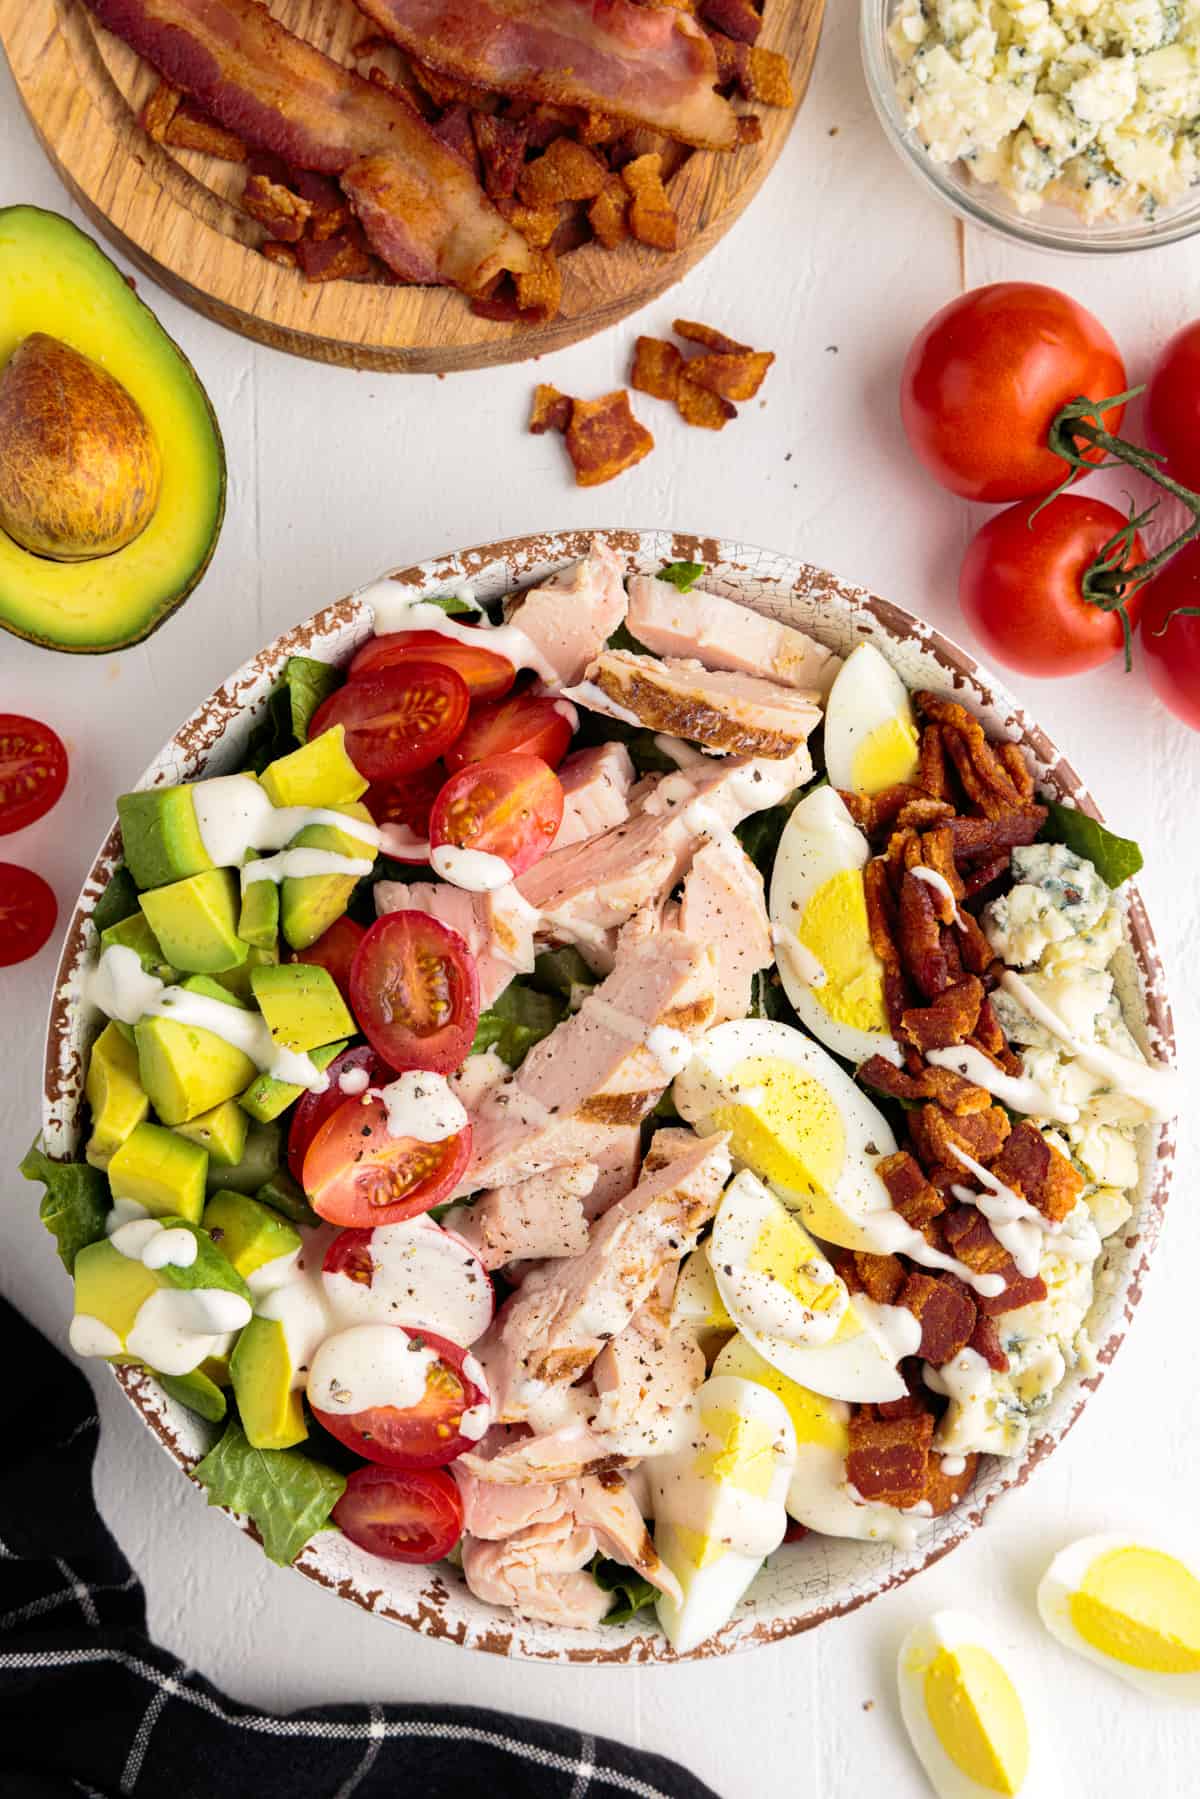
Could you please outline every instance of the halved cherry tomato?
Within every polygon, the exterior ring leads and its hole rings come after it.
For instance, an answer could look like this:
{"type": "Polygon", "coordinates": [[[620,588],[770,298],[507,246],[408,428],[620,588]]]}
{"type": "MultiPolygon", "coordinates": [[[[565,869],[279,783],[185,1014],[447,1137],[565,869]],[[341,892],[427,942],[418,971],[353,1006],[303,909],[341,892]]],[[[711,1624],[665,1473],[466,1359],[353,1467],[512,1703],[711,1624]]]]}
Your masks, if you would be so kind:
{"type": "Polygon", "coordinates": [[[422,1069],[447,1074],[460,1067],[471,1049],[479,1017],[479,985],[475,960],[460,934],[420,911],[404,910],[383,915],[367,930],[351,969],[351,1007],[362,1030],[380,1056],[395,1070],[422,1069]]]}
{"type": "MultiPolygon", "coordinates": [[[[465,1435],[461,1429],[465,1413],[488,1404],[487,1388],[466,1371],[469,1353],[447,1339],[424,1330],[398,1326],[392,1327],[401,1332],[414,1352],[428,1351],[434,1358],[427,1367],[425,1390],[420,1400],[413,1406],[380,1405],[351,1413],[326,1411],[316,1404],[310,1387],[309,1400],[316,1418],[333,1436],[367,1460],[390,1468],[421,1469],[440,1467],[477,1444],[482,1431],[465,1435]]],[[[478,1365],[471,1359],[472,1374],[481,1374],[478,1365]]]]}
{"type": "Polygon", "coordinates": [[[34,956],[45,944],[53,932],[57,919],[57,903],[53,891],[41,877],[24,867],[0,861],[0,966],[12,966],[34,956]]]}
{"type": "Polygon", "coordinates": [[[388,633],[369,640],[358,652],[350,665],[349,678],[353,680],[416,660],[440,663],[455,670],[465,682],[473,700],[493,699],[507,693],[515,681],[516,669],[507,658],[486,647],[482,636],[479,644],[467,643],[431,630],[388,633]]]}
{"type": "Polygon", "coordinates": [[[500,857],[516,875],[531,867],[550,847],[561,823],[564,801],[562,783],[542,759],[519,751],[470,764],[449,779],[436,801],[430,820],[430,842],[434,851],[445,845],[500,857]]]}
{"type": "Polygon", "coordinates": [[[470,764],[500,755],[518,751],[537,756],[552,768],[556,768],[570,743],[573,732],[570,718],[561,709],[565,703],[542,695],[523,693],[503,700],[473,705],[464,730],[444,758],[447,769],[453,773],[470,764]]]}
{"type": "Polygon", "coordinates": [[[309,732],[310,739],[340,723],[345,727],[347,752],[359,771],[372,782],[391,781],[432,764],[456,739],[465,723],[469,706],[468,688],[456,670],[440,664],[413,659],[400,666],[348,683],[329,696],[314,715],[309,732]]]}
{"type": "Polygon", "coordinates": [[[50,811],[62,795],[68,776],[68,759],[65,747],[56,733],[41,722],[22,715],[0,713],[0,835],[12,833],[30,825],[50,811]]]}
{"type": "Polygon", "coordinates": [[[323,1092],[309,1092],[302,1095],[292,1114],[289,1130],[287,1157],[289,1171],[298,1182],[302,1181],[304,1157],[308,1147],[320,1126],[344,1103],[348,1096],[340,1087],[340,1075],[351,1070],[362,1070],[367,1073],[369,1086],[381,1086],[392,1078],[392,1071],[369,1045],[359,1045],[342,1052],[326,1069],[329,1085],[323,1092]]]}
{"type": "Polygon", "coordinates": [[[399,1471],[368,1465],[355,1470],[347,1479],[346,1489],[333,1510],[333,1520],[351,1541],[368,1553],[396,1561],[424,1564],[442,1560],[460,1539],[463,1526],[463,1504],[454,1478],[440,1469],[399,1471]]]}
{"type": "Polygon", "coordinates": [[[302,1184],[315,1212],[332,1223],[360,1228],[396,1223],[421,1214],[448,1197],[460,1180],[470,1159],[471,1126],[437,1143],[389,1134],[387,1109],[380,1099],[365,1096],[347,1098],[317,1128],[303,1156],[302,1184]]]}
{"type": "Polygon", "coordinates": [[[376,1263],[372,1253],[372,1228],[349,1228],[340,1231],[327,1249],[323,1263],[323,1273],[340,1274],[368,1288],[373,1284],[376,1263]]]}
{"type": "MultiPolygon", "coordinates": [[[[439,762],[393,782],[374,783],[368,789],[363,800],[376,824],[406,826],[416,840],[427,841],[430,813],[439,793],[447,778],[445,770],[439,762]]],[[[396,858],[395,849],[389,845],[387,853],[396,858]]],[[[423,853],[419,860],[428,860],[423,853]]]]}
{"type": "Polygon", "coordinates": [[[333,978],[344,999],[349,1000],[349,975],[354,956],[365,933],[365,927],[343,914],[312,944],[303,950],[292,952],[291,960],[324,967],[333,978]]]}

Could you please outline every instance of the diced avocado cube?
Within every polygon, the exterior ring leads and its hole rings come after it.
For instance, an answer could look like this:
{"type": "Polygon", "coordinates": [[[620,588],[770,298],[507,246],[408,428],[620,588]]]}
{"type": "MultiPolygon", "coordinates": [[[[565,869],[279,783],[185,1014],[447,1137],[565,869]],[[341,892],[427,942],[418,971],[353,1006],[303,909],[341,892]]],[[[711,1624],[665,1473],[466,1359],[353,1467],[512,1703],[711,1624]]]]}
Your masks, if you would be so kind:
{"type": "Polygon", "coordinates": [[[146,917],[140,911],[103,931],[100,938],[101,952],[113,946],[132,948],[138,956],[144,970],[168,984],[173,983],[177,978],[178,971],[168,960],[146,917]]]}
{"type": "Polygon", "coordinates": [[[108,1177],[113,1199],[132,1199],[154,1216],[176,1215],[192,1223],[199,1223],[203,1211],[208,1161],[207,1151],[159,1124],[139,1123],[109,1160],[108,1177]]]}
{"type": "Polygon", "coordinates": [[[221,1423],[227,1414],[227,1402],[220,1384],[216,1383],[206,1371],[207,1363],[184,1375],[168,1375],[156,1372],[155,1377],[171,1397],[211,1423],[221,1423]]]}
{"type": "Polygon", "coordinates": [[[258,968],[251,976],[252,992],[274,1040],[282,1048],[301,1053],[354,1033],[355,1023],[329,971],[321,965],[297,962],[258,968]]]}
{"type": "Polygon", "coordinates": [[[240,901],[237,874],[231,869],[213,869],[143,894],[139,902],[168,960],[183,971],[210,974],[233,968],[246,961],[248,946],[238,937],[237,927],[240,901]]]}
{"type": "Polygon", "coordinates": [[[74,1271],[74,1312],[76,1316],[97,1319],[114,1333],[123,1348],[143,1303],[163,1285],[159,1272],[145,1268],[140,1259],[122,1255],[107,1238],[87,1246],[77,1253],[74,1271]]]}
{"type": "Polygon", "coordinates": [[[346,751],[344,727],[339,724],[324,732],[295,751],[270,763],[260,777],[262,787],[276,807],[340,807],[359,799],[369,784],[359,772],[346,751]]]}
{"type": "MultiPolygon", "coordinates": [[[[237,1096],[257,1072],[255,1063],[246,1053],[213,1032],[162,1015],[143,1018],[134,1029],[141,1083],[161,1121],[171,1126],[184,1123],[237,1096]]],[[[237,1001],[215,982],[201,976],[184,984],[189,989],[236,1006],[237,1001]]]]}
{"type": "Polygon", "coordinates": [[[234,1191],[220,1190],[208,1201],[203,1216],[203,1225],[219,1249],[244,1279],[267,1264],[298,1251],[302,1246],[301,1234],[277,1213],[250,1196],[234,1191]]]}
{"type": "Polygon", "coordinates": [[[256,1195],[261,1187],[278,1172],[282,1158],[282,1136],[279,1124],[254,1122],[250,1127],[241,1160],[233,1167],[211,1167],[209,1173],[209,1191],[230,1190],[256,1195]]]}
{"type": "Polygon", "coordinates": [[[117,803],[126,863],[139,888],[148,889],[171,883],[214,867],[206,850],[196,821],[192,786],[183,785],[159,787],[120,796],[117,803]]]}
{"type": "Polygon", "coordinates": [[[85,1086],[86,1095],[92,1114],[92,1134],[86,1147],[86,1159],[93,1167],[106,1168],[113,1154],[148,1116],[149,1100],[140,1082],[136,1049],[111,1020],[94,1043],[89,1060],[85,1086]]]}
{"type": "Polygon", "coordinates": [[[207,1150],[210,1158],[210,1166],[235,1166],[242,1158],[249,1124],[248,1116],[233,1097],[205,1112],[174,1127],[179,1134],[207,1150]]]}
{"type": "Polygon", "coordinates": [[[280,912],[279,886],[270,879],[251,882],[242,893],[237,933],[245,943],[258,947],[274,946],[277,942],[280,912]]]}
{"type": "Polygon", "coordinates": [[[303,1441],[308,1436],[301,1401],[302,1374],[293,1364],[284,1326],[278,1321],[255,1315],[241,1332],[230,1359],[231,1376],[243,1428],[251,1446],[260,1449],[283,1449],[303,1441]]]}
{"type": "Polygon", "coordinates": [[[252,1003],[251,975],[254,968],[276,963],[280,958],[277,941],[269,947],[250,947],[246,961],[236,968],[212,977],[225,991],[240,1002],[252,1003]]]}
{"type": "MultiPolygon", "coordinates": [[[[300,1097],[304,1090],[301,1086],[280,1081],[265,1073],[260,1073],[240,1096],[239,1103],[250,1117],[262,1123],[269,1123],[300,1097]]],[[[310,1053],[310,1060],[321,1071],[348,1046],[344,1040],[335,1043],[316,1047],[310,1053]]]]}
{"type": "Polygon", "coordinates": [[[281,1168],[258,1190],[255,1196],[261,1203],[280,1213],[292,1223],[308,1228],[317,1228],[323,1222],[312,1209],[302,1188],[286,1169],[281,1168]]]}
{"type": "MultiPolygon", "coordinates": [[[[334,921],[344,913],[357,883],[355,875],[333,874],[286,877],[281,885],[281,921],[284,938],[292,948],[303,949],[315,942],[334,921]]],[[[322,849],[359,861],[373,861],[376,851],[361,838],[327,825],[312,825],[300,831],[289,847],[322,849]]],[[[335,808],[349,816],[371,824],[370,814],[362,805],[346,805],[335,808]]]]}

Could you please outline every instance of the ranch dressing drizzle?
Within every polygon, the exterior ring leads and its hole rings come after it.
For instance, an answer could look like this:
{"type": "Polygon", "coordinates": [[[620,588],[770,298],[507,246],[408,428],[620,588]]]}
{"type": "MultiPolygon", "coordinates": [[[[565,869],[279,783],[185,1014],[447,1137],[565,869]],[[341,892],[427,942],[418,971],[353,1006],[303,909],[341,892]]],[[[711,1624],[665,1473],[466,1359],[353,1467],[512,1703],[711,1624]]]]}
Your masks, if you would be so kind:
{"type": "Polygon", "coordinates": [[[443,1075],[420,1070],[403,1073],[383,1088],[370,1088],[370,1096],[381,1101],[386,1110],[388,1135],[397,1139],[408,1138],[428,1143],[443,1141],[461,1132],[468,1124],[468,1114],[443,1075]]]}
{"type": "Polygon", "coordinates": [[[771,928],[771,941],[778,961],[786,963],[794,978],[803,986],[815,989],[825,985],[827,978],[826,970],[814,952],[783,927],[774,924],[771,928]]]}
{"type": "Polygon", "coordinates": [[[573,735],[579,728],[579,716],[577,708],[568,700],[559,696],[553,700],[553,711],[567,721],[573,735]]]}
{"type": "Polygon", "coordinates": [[[443,843],[432,850],[430,861],[435,873],[452,884],[469,891],[492,892],[510,884],[513,878],[512,870],[505,860],[487,852],[443,843]]]}
{"type": "Polygon", "coordinates": [[[251,850],[282,850],[301,830],[314,825],[331,826],[378,849],[381,834],[374,824],[325,807],[274,807],[262,786],[250,775],[234,775],[198,781],[191,787],[196,824],[207,855],[216,866],[239,866],[251,850]]]}
{"type": "Polygon", "coordinates": [[[278,884],[286,879],[330,875],[350,876],[356,879],[371,874],[374,865],[372,860],[352,858],[325,850],[304,847],[286,850],[268,859],[259,859],[243,866],[240,873],[242,891],[252,884],[268,881],[278,884]]]}
{"type": "Polygon", "coordinates": [[[376,635],[389,635],[401,632],[424,630],[476,647],[483,647],[506,658],[516,669],[529,668],[551,689],[561,684],[555,669],[525,632],[516,624],[489,625],[481,616],[480,622],[466,625],[460,620],[449,617],[435,604],[414,598],[396,583],[385,578],[359,591],[356,597],[373,607],[376,635]]]}
{"type": "Polygon", "coordinates": [[[928,1063],[954,1072],[989,1092],[1014,1111],[1059,1123],[1075,1123],[1079,1117],[1079,1109],[1069,1102],[1060,1100],[1031,1078],[1010,1076],[1001,1070],[983,1053],[970,1044],[927,1050],[925,1058],[928,1063]]]}
{"type": "Polygon", "coordinates": [[[1043,1250],[1043,1236],[1048,1223],[1024,1198],[1002,1182],[957,1145],[950,1142],[949,1148],[957,1160],[968,1168],[985,1189],[984,1193],[976,1193],[964,1187],[955,1186],[952,1190],[956,1197],[974,1205],[988,1220],[997,1239],[1013,1258],[1019,1273],[1029,1279],[1037,1274],[1043,1250]]]}
{"type": "MultiPolygon", "coordinates": [[[[412,1328],[423,1327],[463,1346],[476,1340],[487,1327],[493,1313],[490,1283],[471,1247],[424,1215],[395,1225],[375,1227],[370,1236],[371,1279],[369,1284],[345,1272],[330,1271],[323,1276],[323,1286],[337,1328],[380,1322],[412,1328]]],[[[465,1374],[486,1392],[488,1383],[474,1357],[464,1363],[465,1374]]]]}
{"type": "MultiPolygon", "coordinates": [[[[248,1323],[251,1308],[241,1295],[222,1288],[179,1289],[166,1284],[144,1299],[123,1344],[115,1331],[101,1321],[82,1314],[71,1323],[70,1341],[78,1354],[111,1356],[125,1352],[165,1375],[181,1375],[192,1371],[218,1350],[224,1336],[248,1323]]],[[[182,1227],[165,1227],[158,1219],[128,1215],[106,1232],[115,1251],[152,1271],[193,1266],[199,1250],[195,1234],[182,1227]]]]}
{"type": "Polygon", "coordinates": [[[1004,1290],[1006,1282],[999,1274],[978,1273],[959,1260],[936,1249],[893,1208],[889,1207],[861,1216],[859,1222],[873,1253],[904,1253],[921,1266],[937,1268],[953,1273],[982,1297],[998,1297],[1004,1290]]]}
{"type": "Polygon", "coordinates": [[[136,952],[124,945],[110,945],[85,983],[86,997],[108,1016],[132,1025],[149,1016],[157,1016],[212,1033],[247,1055],[259,1070],[276,1079],[319,1093],[328,1088],[328,1077],[317,1069],[309,1056],[279,1047],[273,1040],[262,1015],[174,986],[167,986],[143,970],[136,952]]]}
{"type": "Polygon", "coordinates": [[[1020,975],[1008,969],[1001,977],[1000,984],[1035,1022],[1039,1023],[1063,1044],[1085,1070],[1111,1082],[1114,1088],[1145,1107],[1148,1119],[1162,1121],[1175,1116],[1180,1108],[1178,1070],[1164,1064],[1137,1060],[1098,1044],[1089,1044],[1077,1038],[1055,1011],[1040,998],[1020,975]]]}
{"type": "Polygon", "coordinates": [[[956,897],[948,881],[940,872],[924,865],[918,865],[908,871],[915,878],[934,889],[950,902],[953,923],[961,930],[967,928],[959,908],[956,897]]]}
{"type": "Polygon", "coordinates": [[[365,1324],[338,1331],[324,1340],[314,1354],[307,1381],[309,1402],[323,1410],[344,1415],[379,1406],[394,1406],[404,1411],[418,1404],[424,1396],[430,1371],[439,1359],[437,1354],[403,1329],[389,1324],[365,1324]]]}

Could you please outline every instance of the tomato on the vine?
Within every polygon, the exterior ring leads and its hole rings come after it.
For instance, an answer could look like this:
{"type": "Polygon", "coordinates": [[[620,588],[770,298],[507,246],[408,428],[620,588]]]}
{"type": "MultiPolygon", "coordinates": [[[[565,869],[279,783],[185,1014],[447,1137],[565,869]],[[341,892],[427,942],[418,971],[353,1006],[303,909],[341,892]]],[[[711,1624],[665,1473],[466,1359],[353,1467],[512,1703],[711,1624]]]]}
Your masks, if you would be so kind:
{"type": "MultiPolygon", "coordinates": [[[[1066,473],[1063,462],[1047,446],[1048,431],[1060,407],[1082,395],[1100,402],[1126,389],[1124,361],[1110,335],[1092,314],[1057,290],[1038,284],[1007,281],[976,289],[947,304],[919,333],[907,355],[900,384],[903,425],[914,453],[939,484],[968,499],[996,504],[1051,493],[1066,473]]],[[[1104,416],[1105,427],[1116,434],[1124,408],[1113,408],[1104,416]]],[[[1091,448],[1087,460],[1101,461],[1103,452],[1091,448]]]]}
{"type": "Polygon", "coordinates": [[[1157,361],[1146,390],[1145,409],[1147,432],[1154,448],[1165,455],[1167,473],[1193,490],[1200,488],[1200,319],[1184,327],[1170,340],[1157,361]]]}
{"type": "Polygon", "coordinates": [[[1145,588],[1139,649],[1147,664],[1151,683],[1160,701],[1184,723],[1200,731],[1200,614],[1200,541],[1186,546],[1145,588]]]}
{"type": "MultiPolygon", "coordinates": [[[[1064,495],[1051,500],[1031,519],[1036,508],[1027,503],[1013,506],[989,520],[969,545],[960,573],[959,596],[962,611],[988,654],[1004,666],[1034,676],[1071,675],[1097,667],[1122,651],[1125,639],[1120,617],[1083,597],[1082,579],[1103,546],[1129,526],[1127,517],[1112,507],[1086,495],[1064,495]]],[[[1144,559],[1144,549],[1136,532],[1121,565],[1129,568],[1144,559]]],[[[1136,589],[1124,603],[1131,627],[1136,625],[1143,593],[1136,589]]]]}

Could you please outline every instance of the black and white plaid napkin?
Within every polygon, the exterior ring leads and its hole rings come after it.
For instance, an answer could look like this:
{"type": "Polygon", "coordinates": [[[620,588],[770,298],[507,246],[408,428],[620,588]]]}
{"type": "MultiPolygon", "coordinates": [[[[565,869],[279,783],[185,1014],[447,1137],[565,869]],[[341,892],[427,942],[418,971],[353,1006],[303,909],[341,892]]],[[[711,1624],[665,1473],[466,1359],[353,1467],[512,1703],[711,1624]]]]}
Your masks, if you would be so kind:
{"type": "Polygon", "coordinates": [[[117,1795],[174,1799],[396,1799],[442,1799],[477,1794],[506,1799],[716,1799],[711,1790],[675,1764],[581,1732],[467,1707],[416,1705],[336,1705],[280,1716],[238,1704],[147,1639],[143,1589],[96,1511],[90,1482],[98,1427],[93,1395],[82,1373],[0,1299],[0,1363],[7,1371],[0,1482],[0,1794],[5,1799],[117,1799],[117,1795]]]}

